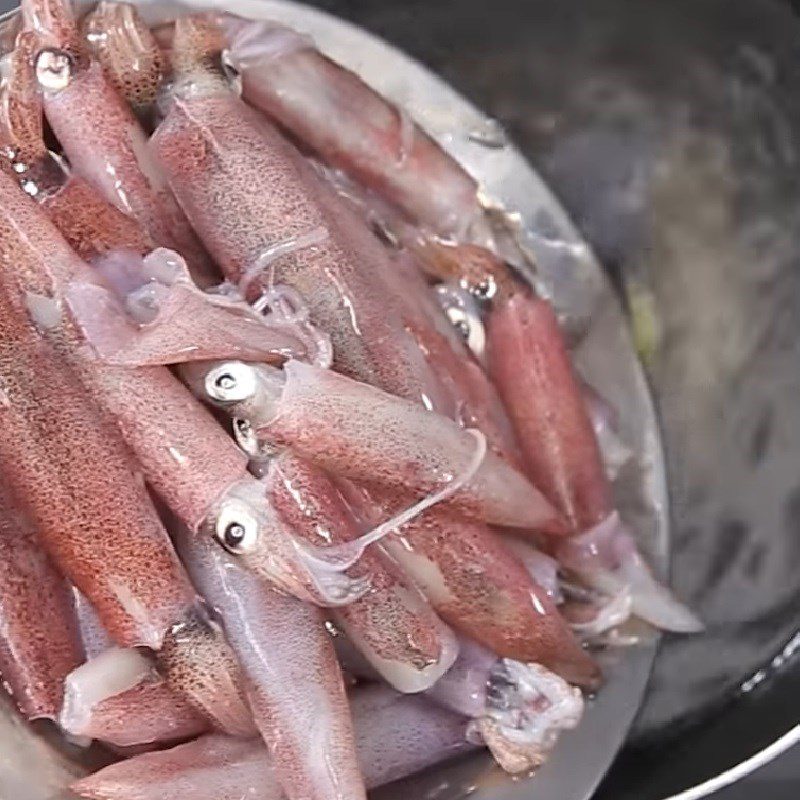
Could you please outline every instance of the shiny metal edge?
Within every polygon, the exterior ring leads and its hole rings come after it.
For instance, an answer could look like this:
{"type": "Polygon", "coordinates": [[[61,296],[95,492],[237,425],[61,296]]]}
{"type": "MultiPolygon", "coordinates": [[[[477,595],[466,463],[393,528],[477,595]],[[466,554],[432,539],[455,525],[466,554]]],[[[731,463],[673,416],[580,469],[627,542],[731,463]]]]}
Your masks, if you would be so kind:
{"type": "Polygon", "coordinates": [[[769,745],[750,757],[710,779],[664,799],[665,800],[700,800],[746,777],[769,763],[796,745],[800,742],[800,725],[797,725],[769,745]]]}
{"type": "MultiPolygon", "coordinates": [[[[354,25],[313,8],[281,0],[230,0],[226,2],[156,2],[140,0],[139,5],[150,22],[164,21],[178,13],[205,8],[225,8],[249,17],[278,19],[313,36],[322,50],[358,73],[382,93],[404,107],[436,140],[474,175],[486,196],[515,214],[537,263],[538,275],[561,308],[583,315],[590,306],[593,312],[591,327],[575,356],[579,367],[588,380],[621,410],[625,436],[645,466],[631,508],[639,508],[644,496],[646,509],[634,522],[657,572],[666,574],[669,538],[667,485],[658,423],[649,389],[633,348],[619,301],[596,259],[546,185],[513,146],[488,147],[480,143],[481,134],[497,126],[430,71],[379,38],[354,25]]],[[[549,763],[533,779],[511,781],[482,758],[474,758],[438,769],[379,793],[387,800],[410,796],[421,797],[435,790],[438,800],[461,798],[468,792],[477,800],[519,800],[533,792],[539,800],[588,800],[622,743],[641,701],[656,650],[654,641],[621,654],[608,652],[603,659],[608,681],[590,705],[581,727],[564,737],[549,763]]],[[[8,47],[8,32],[14,28],[16,11],[0,16],[0,42],[8,47]]]]}

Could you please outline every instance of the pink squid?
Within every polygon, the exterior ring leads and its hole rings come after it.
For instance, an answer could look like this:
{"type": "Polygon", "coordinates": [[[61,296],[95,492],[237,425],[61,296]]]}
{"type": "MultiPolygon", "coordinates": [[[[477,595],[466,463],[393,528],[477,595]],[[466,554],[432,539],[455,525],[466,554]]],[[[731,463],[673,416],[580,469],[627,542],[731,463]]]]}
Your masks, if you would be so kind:
{"type": "Polygon", "coordinates": [[[160,245],[177,250],[186,258],[198,280],[206,284],[214,281],[216,272],[149,156],[146,136],[132,112],[106,77],[100,64],[92,60],[78,30],[68,0],[26,0],[22,4],[23,30],[34,32],[37,44],[33,58],[37,80],[43,93],[46,116],[65,152],[73,170],[95,186],[108,201],[136,219],[151,238],[160,245]]]}
{"type": "Polygon", "coordinates": [[[426,246],[426,268],[443,278],[459,280],[464,286],[485,296],[489,304],[485,317],[487,362],[489,372],[503,399],[515,426],[531,479],[569,522],[574,534],[548,545],[561,564],[577,573],[590,584],[612,595],[629,592],[632,612],[660,628],[693,633],[703,628],[698,619],[655,580],[615,509],[612,485],[608,479],[582,386],[575,373],[556,315],[549,301],[537,296],[493,253],[475,245],[452,245],[431,241],[426,246]]]}
{"type": "Polygon", "coordinates": [[[0,485],[0,673],[20,711],[29,719],[44,718],[56,719],[62,700],[64,679],[84,658],[76,614],[69,587],[39,544],[35,527],[4,481],[0,485]]]}
{"type": "MultiPolygon", "coordinates": [[[[28,444],[19,444],[23,456],[15,456],[14,442],[7,442],[4,457],[14,465],[5,470],[8,482],[27,507],[40,539],[58,567],[90,599],[110,634],[122,646],[146,645],[157,649],[167,678],[228,731],[248,730],[247,715],[235,685],[236,667],[220,634],[202,618],[192,589],[145,490],[140,471],[114,422],[132,428],[129,441],[142,433],[136,403],[155,414],[157,394],[140,390],[138,398],[129,391],[138,384],[134,371],[80,369],[81,377],[93,386],[88,392],[71,368],[85,363],[76,357],[65,363],[63,354],[77,356],[77,343],[58,303],[59,279],[88,268],[78,259],[32,201],[4,174],[0,174],[2,233],[0,241],[5,318],[4,390],[10,401],[2,410],[13,418],[28,444]],[[112,393],[128,415],[128,420],[107,416],[108,407],[95,405],[98,399],[108,400],[112,393]],[[214,677],[215,671],[228,677],[224,682],[214,677]],[[201,653],[207,660],[203,665],[196,660],[201,653]],[[36,320],[40,330],[32,328],[31,316],[36,320]]],[[[160,455],[161,463],[176,459],[166,451],[160,455]]],[[[189,395],[185,396],[190,409],[197,406],[189,395]]]]}
{"type": "MultiPolygon", "coordinates": [[[[0,175],[3,215],[20,236],[8,239],[16,279],[47,334],[70,358],[88,390],[114,420],[143,466],[148,481],[172,511],[194,530],[205,523],[216,535],[224,536],[224,527],[216,524],[223,515],[232,524],[232,514],[244,514],[251,525],[261,525],[263,544],[271,553],[273,569],[267,577],[282,582],[287,589],[323,603],[330,598],[320,590],[283,529],[262,513],[263,489],[246,471],[246,458],[216,422],[165,367],[133,369],[105,364],[87,357],[82,334],[63,303],[70,289],[99,303],[112,295],[99,284],[102,275],[88,267],[9,178],[0,175]]],[[[35,184],[34,196],[74,246],[114,273],[112,279],[126,278],[125,268],[142,271],[148,262],[159,270],[181,268],[168,251],[158,251],[143,262],[127,228],[116,223],[123,214],[94,193],[89,185],[57,168],[43,144],[40,112],[23,57],[15,54],[14,78],[7,87],[4,106],[7,111],[0,136],[10,143],[14,161],[0,160],[11,176],[25,175],[35,184]],[[77,185],[87,205],[59,201],[63,194],[73,195],[77,185]]],[[[187,292],[178,287],[180,304],[171,310],[170,325],[159,327],[151,344],[168,347],[176,330],[193,333],[189,349],[193,358],[212,357],[215,351],[227,354],[253,332],[254,320],[242,316],[238,308],[225,307],[224,299],[214,306],[191,284],[187,292]],[[218,316],[216,329],[206,324],[212,311],[218,316]]],[[[267,359],[272,341],[280,348],[303,349],[303,343],[281,329],[260,323],[255,331],[268,340],[256,353],[267,359]]],[[[349,594],[346,580],[334,602],[346,600],[349,594]]]]}
{"type": "MultiPolygon", "coordinates": [[[[336,369],[354,378],[436,409],[448,405],[445,393],[404,324],[401,306],[382,276],[390,268],[385,251],[373,235],[275,130],[231,93],[221,74],[206,69],[208,54],[221,46],[219,33],[208,16],[177,19],[172,54],[177,73],[170,109],[151,140],[152,149],[187,215],[230,282],[245,280],[246,289],[289,287],[307,302],[311,321],[330,335],[336,369]],[[227,198],[224,203],[212,202],[211,186],[215,195],[227,198]]],[[[579,647],[551,603],[489,529],[434,508],[405,527],[402,538],[393,536],[386,540],[393,556],[421,587],[444,620],[510,657],[524,661],[540,659],[583,683],[595,683],[599,672],[587,654],[579,647]]],[[[380,502],[397,510],[405,501],[391,495],[380,502]]]]}
{"type": "Polygon", "coordinates": [[[311,39],[277,23],[246,20],[229,16],[223,20],[230,39],[226,57],[240,75],[244,99],[271,117],[334,166],[341,168],[437,233],[445,235],[463,231],[482,217],[475,181],[407,116],[405,111],[387,101],[353,73],[319,53],[311,39]]]}
{"type": "MultiPolygon", "coordinates": [[[[419,405],[343,375],[292,359],[281,369],[235,362],[222,362],[208,370],[202,369],[194,391],[250,425],[256,437],[278,448],[288,448],[330,472],[364,484],[402,489],[411,495],[424,496],[442,488],[468,469],[475,455],[475,438],[454,422],[419,405]]],[[[545,531],[559,530],[559,518],[527,479],[496,454],[487,451],[474,471],[474,475],[445,500],[445,505],[458,512],[499,525],[536,528],[545,531]]]]}
{"type": "MultiPolygon", "coordinates": [[[[418,591],[387,556],[377,550],[367,550],[350,572],[351,576],[368,578],[370,587],[364,595],[347,605],[330,610],[333,618],[374,668],[390,685],[403,692],[417,692],[430,687],[450,668],[457,655],[458,645],[451,631],[438,618],[418,591]]],[[[314,547],[345,543],[356,539],[358,531],[352,512],[330,478],[290,452],[284,452],[271,458],[267,475],[268,497],[295,533],[314,547]]]]}
{"type": "Polygon", "coordinates": [[[221,617],[226,633],[247,677],[249,702],[258,729],[267,745],[278,778],[289,800],[356,800],[365,795],[355,753],[355,746],[342,676],[320,610],[277,592],[237,564],[212,542],[184,531],[177,533],[179,551],[200,591],[221,617]]]}
{"type": "Polygon", "coordinates": [[[166,59],[149,27],[144,23],[134,6],[128,3],[101,0],[81,21],[81,32],[92,54],[101,65],[107,78],[121,96],[138,115],[146,114],[155,103],[158,90],[166,69],[166,59]]]}
{"type": "MultiPolygon", "coordinates": [[[[13,291],[9,291],[6,266],[2,289],[2,414],[15,423],[16,436],[5,440],[2,452],[5,478],[32,518],[40,538],[56,562],[101,612],[108,629],[124,644],[159,647],[170,625],[189,612],[196,600],[141,483],[136,468],[117,433],[97,407],[93,405],[69,369],[31,327],[27,313],[13,291]],[[90,449],[97,461],[89,462],[80,455],[90,449]]],[[[0,244],[0,256],[7,265],[4,242],[0,244]]]]}
{"type": "MultiPolygon", "coordinates": [[[[199,800],[282,800],[286,798],[275,777],[275,771],[262,742],[210,735],[165,751],[138,756],[108,767],[73,784],[72,788],[79,796],[96,800],[183,800],[188,797],[199,800]]],[[[422,697],[401,695],[377,686],[356,689],[351,695],[359,760],[367,787],[373,788],[413,774],[427,767],[475,749],[466,739],[466,721],[462,716],[436,707],[422,697]]]]}

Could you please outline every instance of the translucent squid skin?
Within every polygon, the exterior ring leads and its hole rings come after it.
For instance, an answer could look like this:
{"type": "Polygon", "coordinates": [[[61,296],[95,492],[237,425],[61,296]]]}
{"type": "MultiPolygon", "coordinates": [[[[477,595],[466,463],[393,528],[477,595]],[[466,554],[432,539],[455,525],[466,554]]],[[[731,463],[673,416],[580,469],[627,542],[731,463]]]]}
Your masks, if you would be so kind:
{"type": "MultiPolygon", "coordinates": [[[[312,321],[331,335],[336,369],[358,380],[437,409],[447,407],[447,397],[414,339],[405,328],[401,305],[383,277],[390,266],[384,248],[362,222],[321,180],[272,126],[232,95],[221,78],[192,65],[183,46],[193,45],[204,20],[182,17],[176,23],[174,49],[181,54],[181,72],[168,114],[151,139],[151,146],[186,214],[227,277],[235,282],[277,244],[324,228],[328,237],[322,242],[275,258],[265,269],[264,280],[291,286],[307,301],[312,321]],[[181,80],[191,80],[191,92],[181,92],[181,80]]],[[[487,527],[434,510],[406,526],[402,544],[393,547],[392,553],[446,622],[479,640],[501,645],[503,655],[525,661],[552,647],[551,663],[571,662],[586,682],[595,682],[598,673],[545,596],[540,603],[539,592],[527,574],[487,527]]],[[[407,498],[391,497],[388,503],[395,509],[407,505],[407,498]]],[[[200,49],[195,63],[201,64],[204,50],[200,49]]]]}
{"type": "Polygon", "coordinates": [[[95,610],[87,599],[74,585],[72,588],[74,605],[76,612],[84,652],[87,660],[92,659],[113,645],[113,641],[103,626],[95,610]]]}
{"type": "Polygon", "coordinates": [[[517,469],[521,469],[523,460],[510,420],[496,389],[468,349],[463,338],[442,312],[441,307],[435,302],[431,287],[426,282],[414,257],[403,251],[393,259],[394,272],[390,279],[396,282],[396,294],[407,298],[406,313],[407,324],[437,375],[451,396],[456,413],[454,417],[463,427],[479,429],[486,436],[490,449],[517,469]]]}
{"type": "Polygon", "coordinates": [[[107,77],[119,94],[138,113],[147,111],[155,102],[157,93],[166,68],[166,60],[148,26],[144,23],[133,5],[103,0],[82,19],[81,32],[93,55],[102,66],[107,77]]]}
{"type": "MultiPolygon", "coordinates": [[[[409,493],[424,495],[439,489],[455,476],[467,469],[476,449],[473,437],[451,420],[427,410],[420,405],[333,372],[292,360],[284,367],[285,384],[263,419],[253,422],[258,435],[279,446],[288,447],[331,472],[360,482],[406,489],[409,493]]],[[[488,451],[471,480],[446,501],[446,505],[462,513],[500,525],[537,528],[547,531],[558,530],[560,521],[554,509],[521,474],[498,456],[488,451]]]]}
{"type": "Polygon", "coordinates": [[[438,234],[446,235],[461,230],[481,213],[477,198],[477,184],[459,165],[398,109],[351,72],[322,55],[309,40],[276,24],[227,18],[230,37],[229,59],[240,73],[244,99],[267,114],[322,156],[329,163],[344,170],[438,234]]]}
{"type": "MultiPolygon", "coordinates": [[[[399,691],[416,692],[428,688],[451,666],[459,650],[454,635],[439,619],[416,589],[401,574],[397,567],[376,548],[369,548],[350,572],[355,577],[368,577],[371,588],[364,596],[332,612],[333,618],[382,677],[399,691]]],[[[353,516],[330,477],[287,451],[276,457],[271,464],[268,480],[270,500],[295,533],[316,547],[349,541],[360,534],[353,516]]]]}
{"type": "MultiPolygon", "coordinates": [[[[98,800],[216,800],[283,800],[287,797],[281,790],[263,743],[258,740],[244,740],[216,735],[208,735],[171,749],[139,756],[113,765],[75,783],[71,788],[78,796],[98,800]]],[[[424,698],[398,694],[382,687],[355,689],[351,696],[359,759],[367,787],[373,788],[415,773],[427,767],[474,749],[466,739],[466,721],[462,716],[437,708],[424,698]]]]}
{"type": "Polygon", "coordinates": [[[213,282],[216,272],[148,154],[146,136],[134,114],[106,77],[101,66],[91,60],[80,37],[67,0],[25,0],[22,6],[25,30],[32,31],[40,38],[35,62],[38,68],[41,59],[61,59],[62,72],[56,82],[51,75],[42,78],[45,113],[75,172],[97,188],[107,200],[137,220],[148,234],[160,245],[177,250],[185,257],[200,281],[213,282]],[[69,60],[59,53],[70,52],[69,60]]]}
{"type": "Polygon", "coordinates": [[[64,677],[83,661],[83,650],[74,606],[69,585],[56,569],[37,541],[35,529],[3,481],[0,485],[0,673],[21,713],[29,719],[44,717],[56,720],[62,699],[64,677]]]}
{"type": "Polygon", "coordinates": [[[576,532],[584,531],[605,519],[614,509],[611,487],[606,476],[595,434],[554,312],[550,303],[524,290],[495,303],[486,322],[490,373],[504,398],[517,430],[533,481],[567,518],[576,532]]]}
{"type": "MultiPolygon", "coordinates": [[[[183,209],[228,280],[237,284],[254,265],[265,263],[260,282],[268,282],[272,273],[276,284],[289,285],[307,302],[312,322],[331,336],[336,369],[360,380],[380,386],[391,381],[394,393],[421,400],[420,373],[428,373],[428,401],[441,406],[444,397],[435,387],[433,375],[413,338],[405,331],[398,301],[384,289],[380,275],[389,267],[385,250],[360,219],[335,196],[287,141],[268,122],[233,95],[221,76],[189,72],[184,76],[192,85],[185,93],[178,82],[169,111],[151,139],[151,147],[183,209]],[[309,234],[317,234],[317,243],[282,254],[279,247],[309,234]]],[[[186,16],[176,21],[176,48],[198,22],[186,16]]]]}
{"type": "Polygon", "coordinates": [[[30,326],[25,309],[17,304],[17,294],[7,286],[9,264],[4,255],[7,228],[0,237],[0,258],[5,265],[0,328],[0,376],[5,401],[0,413],[16,436],[3,438],[0,455],[4,477],[17,497],[21,497],[42,542],[59,568],[93,603],[108,630],[118,643],[129,646],[146,645],[158,649],[170,625],[190,612],[196,597],[146,492],[138,468],[113,425],[91,401],[77,378],[30,326]]]}
{"type": "MultiPolygon", "coordinates": [[[[148,367],[134,370],[111,366],[92,359],[80,351],[83,344],[79,332],[66,320],[57,320],[47,333],[70,356],[88,390],[113,418],[144,467],[148,481],[175,513],[194,529],[207,517],[228,486],[247,477],[245,457],[221,427],[166,368],[148,367]]],[[[62,297],[68,285],[77,280],[91,282],[97,279],[90,267],[78,257],[43,213],[6,175],[0,173],[0,216],[10,235],[4,238],[0,251],[21,291],[58,299],[62,297]]],[[[99,223],[83,241],[92,250],[114,249],[113,245],[127,241],[114,239],[117,228],[100,228],[99,223]]],[[[61,206],[60,222],[67,216],[72,220],[71,208],[80,216],[79,206],[61,206]]],[[[49,212],[52,208],[46,201],[44,210],[49,212]]],[[[68,234],[74,227],[65,226],[68,234]]]]}
{"type": "Polygon", "coordinates": [[[320,610],[273,590],[252,573],[243,569],[210,540],[178,532],[178,548],[196,584],[206,599],[221,616],[227,635],[247,676],[249,701],[256,725],[266,743],[282,787],[290,800],[355,800],[366,797],[356,758],[354,737],[341,672],[320,610]]]}

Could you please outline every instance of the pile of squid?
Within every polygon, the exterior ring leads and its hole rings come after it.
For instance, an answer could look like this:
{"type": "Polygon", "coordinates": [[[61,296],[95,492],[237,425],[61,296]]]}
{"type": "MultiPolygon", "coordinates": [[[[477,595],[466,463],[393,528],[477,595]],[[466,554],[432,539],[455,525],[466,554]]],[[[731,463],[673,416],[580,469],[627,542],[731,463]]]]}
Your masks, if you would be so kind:
{"type": "Polygon", "coordinates": [[[478,747],[487,747],[504,770],[525,774],[543,764],[562,731],[579,724],[586,692],[603,683],[593,649],[625,642],[627,625],[696,632],[701,623],[654,580],[615,506],[612,478],[633,456],[616,434],[613,410],[575,374],[553,307],[495,253],[476,181],[397,108],[317,50],[308,38],[282,26],[219,14],[192,15],[150,31],[129,5],[103,2],[81,20],[64,0],[24,0],[15,50],[6,57],[0,123],[0,673],[22,716],[52,721],[74,743],[102,742],[113,762],[71,787],[80,797],[144,800],[359,800],[368,790],[478,747]]]}

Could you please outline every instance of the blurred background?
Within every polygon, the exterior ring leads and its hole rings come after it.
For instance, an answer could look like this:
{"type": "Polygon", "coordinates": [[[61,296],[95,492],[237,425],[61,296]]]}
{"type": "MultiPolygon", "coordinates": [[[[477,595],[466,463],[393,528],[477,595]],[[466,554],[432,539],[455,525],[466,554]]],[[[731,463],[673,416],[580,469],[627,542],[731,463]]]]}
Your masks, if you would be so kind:
{"type": "MultiPolygon", "coordinates": [[[[673,586],[699,612],[709,627],[705,635],[664,641],[648,696],[628,748],[598,794],[598,800],[658,800],[705,780],[754,755],[800,723],[800,637],[800,411],[800,0],[437,0],[319,0],[313,4],[358,23],[415,56],[499,121],[561,200],[610,273],[629,310],[662,418],[670,474],[673,521],[673,586]]],[[[791,751],[744,781],[715,795],[716,800],[797,798],[800,793],[800,751],[791,751]]]]}

